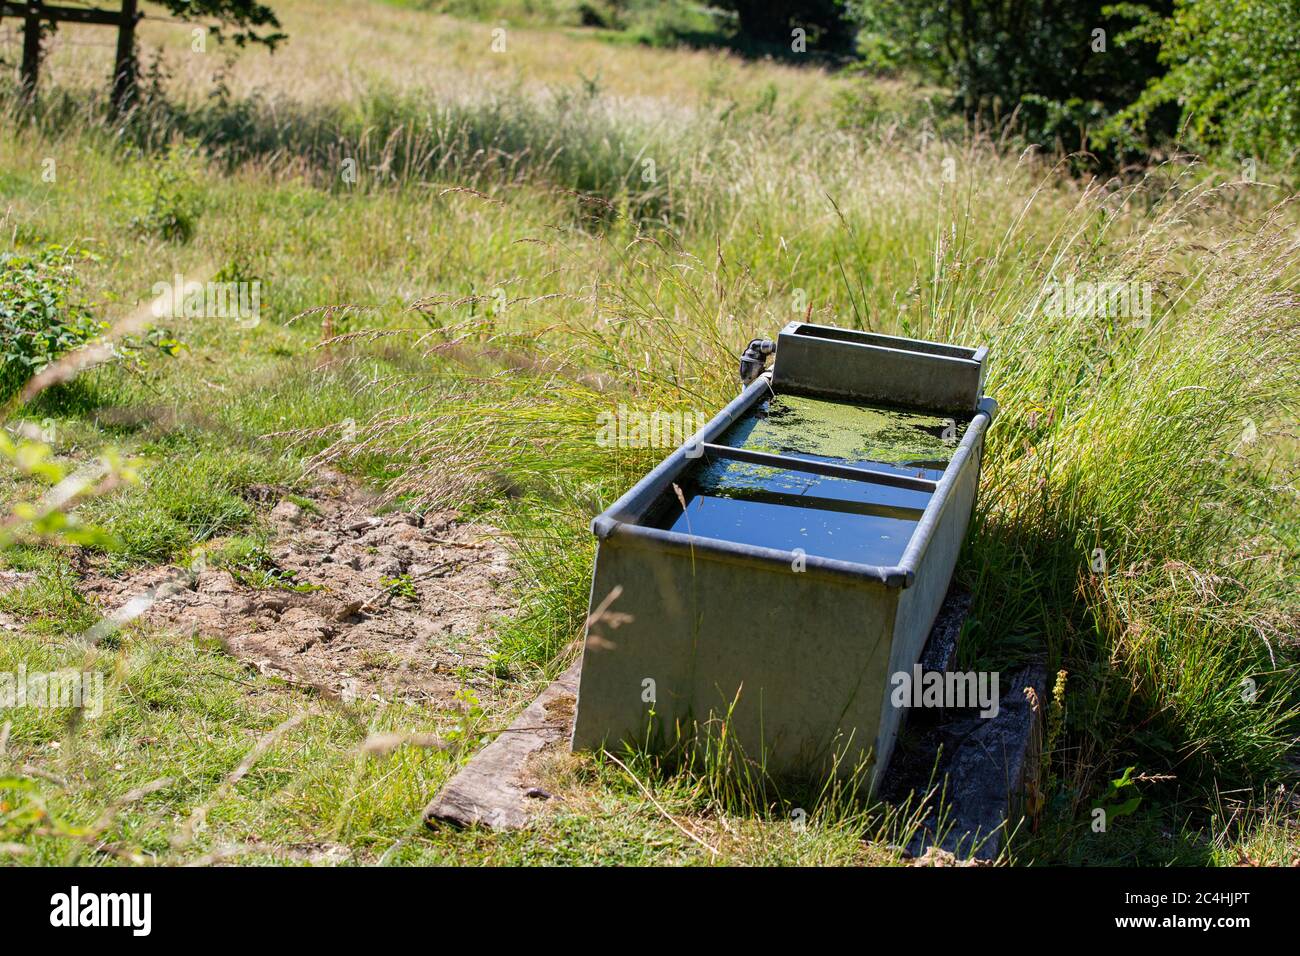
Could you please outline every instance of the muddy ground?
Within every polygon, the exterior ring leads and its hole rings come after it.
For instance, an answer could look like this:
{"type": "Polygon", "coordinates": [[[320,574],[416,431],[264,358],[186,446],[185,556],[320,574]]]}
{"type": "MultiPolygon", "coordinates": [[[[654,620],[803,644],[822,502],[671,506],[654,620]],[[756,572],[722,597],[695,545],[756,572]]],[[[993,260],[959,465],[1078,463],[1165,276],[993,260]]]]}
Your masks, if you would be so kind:
{"type": "Polygon", "coordinates": [[[266,552],[272,560],[252,575],[242,568],[214,567],[204,558],[183,567],[152,567],[113,576],[89,567],[80,588],[118,624],[133,618],[174,631],[217,638],[232,655],[265,673],[348,699],[365,696],[449,704],[459,688],[485,678],[491,669],[489,640],[493,621],[513,610],[512,575],[503,534],[490,526],[463,521],[454,513],[429,514],[380,513],[373,496],[338,474],[330,474],[299,504],[278,487],[260,486],[251,493],[266,510],[273,535],[266,552]]]}

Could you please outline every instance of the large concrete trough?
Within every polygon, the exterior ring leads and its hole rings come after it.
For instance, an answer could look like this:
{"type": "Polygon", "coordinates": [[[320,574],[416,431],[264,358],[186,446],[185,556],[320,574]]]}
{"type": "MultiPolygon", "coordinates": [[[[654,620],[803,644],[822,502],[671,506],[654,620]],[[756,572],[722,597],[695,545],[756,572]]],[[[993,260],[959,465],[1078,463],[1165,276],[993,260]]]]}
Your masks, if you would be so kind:
{"type": "Polygon", "coordinates": [[[592,523],[598,546],[572,744],[575,749],[663,746],[726,715],[728,734],[746,755],[777,776],[867,770],[860,780],[872,787],[888,762],[902,715],[890,702],[890,676],[916,664],[946,592],[975,501],[984,437],[997,406],[981,395],[987,351],[794,322],[777,339],[774,366],[592,523]]]}

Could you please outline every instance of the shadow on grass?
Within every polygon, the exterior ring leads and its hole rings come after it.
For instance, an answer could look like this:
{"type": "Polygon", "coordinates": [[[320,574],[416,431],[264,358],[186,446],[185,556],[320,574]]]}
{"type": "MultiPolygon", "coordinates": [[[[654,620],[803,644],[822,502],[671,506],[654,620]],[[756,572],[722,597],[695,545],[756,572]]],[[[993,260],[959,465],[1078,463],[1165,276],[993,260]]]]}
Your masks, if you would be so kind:
{"type": "Polygon", "coordinates": [[[645,177],[643,156],[668,156],[681,149],[654,122],[631,119],[590,94],[560,89],[538,97],[510,91],[458,101],[438,98],[426,91],[398,92],[376,90],[346,104],[312,104],[254,96],[243,100],[176,101],[155,95],[144,98],[126,119],[110,124],[100,96],[60,89],[46,91],[34,110],[21,108],[12,85],[0,89],[0,111],[55,136],[98,125],[113,141],[159,155],[180,138],[197,144],[227,170],[254,164],[278,173],[302,176],[319,187],[345,192],[397,184],[468,186],[481,189],[526,182],[597,197],[637,219],[669,221],[676,215],[666,175],[645,177]]]}
{"type": "Polygon", "coordinates": [[[962,640],[961,668],[1006,672],[1033,657],[1047,655],[1049,699],[1042,702],[1047,734],[1038,829],[1018,850],[1020,857],[1070,864],[1208,865],[1212,849],[1202,834],[1214,824],[1210,806],[1187,798],[1190,793],[1263,793],[1289,775],[1279,744],[1293,725],[1294,680],[1278,674],[1272,702],[1247,706],[1237,691],[1241,674],[1268,674],[1275,669],[1263,645],[1229,631],[1177,592],[1152,596],[1136,589],[1122,573],[1097,572],[1090,563],[1094,532],[1071,527],[1046,504],[1027,507],[1013,520],[977,511],[960,576],[976,597],[962,640]],[[1127,796],[1140,797],[1137,812],[1112,821],[1105,832],[1093,831],[1094,813],[1128,767],[1139,777],[1127,796]],[[1129,615],[1160,614],[1160,625],[1137,641],[1129,615]],[[1050,691],[1058,679],[1059,697],[1050,691]]]}

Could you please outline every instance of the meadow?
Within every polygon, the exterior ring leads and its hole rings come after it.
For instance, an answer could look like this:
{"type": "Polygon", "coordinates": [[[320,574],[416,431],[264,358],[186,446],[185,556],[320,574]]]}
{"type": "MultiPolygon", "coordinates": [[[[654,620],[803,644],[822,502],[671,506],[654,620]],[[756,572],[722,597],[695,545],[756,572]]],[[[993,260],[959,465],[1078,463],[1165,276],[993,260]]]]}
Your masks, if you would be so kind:
{"type": "MultiPolygon", "coordinates": [[[[9,411],[9,433],[35,429],[69,467],[111,448],[137,463],[138,482],[84,502],[78,512],[117,539],[110,550],[15,544],[2,559],[25,583],[0,593],[0,670],[76,667],[108,673],[106,711],[92,722],[28,708],[0,721],[0,853],[24,863],[153,862],[808,864],[899,864],[914,810],[859,802],[840,792],[780,792],[737,783],[727,758],[696,766],[564,754],[546,769],[558,806],[523,834],[425,830],[419,813],[440,784],[571,660],[586,614],[593,544],[586,524],[665,452],[599,445],[597,413],[618,408],[710,413],[736,394],[736,354],[795,318],[991,348],[988,390],[1002,408],[989,442],[975,519],[956,575],[976,596],[962,663],[995,670],[1042,658],[1054,680],[1039,804],[1004,856],[1005,863],[1281,864],[1296,860],[1300,513],[1296,500],[1300,239],[1293,184],[1267,170],[1214,169],[1180,157],[1109,179],[1068,174],[1071,163],[945,115],[928,87],[710,51],[647,48],[567,26],[509,25],[504,52],[492,50],[494,22],[451,18],[406,5],[280,0],[288,42],[279,52],[194,50],[184,24],[146,20],[144,98],[130,118],[107,121],[101,98],[113,51],[93,28],[60,28],[38,105],[28,112],[6,85],[0,139],[0,239],[5,253],[31,255],[53,243],[73,251],[68,293],[108,328],[147,307],[156,284],[176,277],[261,283],[261,321],[175,320],[125,341],[116,358],[9,411]],[[104,613],[78,588],[89,564],[113,572],[180,564],[235,539],[266,545],[271,531],[249,489],[272,483],[308,495],[327,465],[369,486],[394,510],[457,509],[507,532],[519,609],[494,627],[491,661],[452,708],[393,698],[340,704],[242,666],[212,641],[135,623],[91,648],[74,639],[104,613]],[[1147,288],[1150,314],[1125,316],[1049,307],[1063,283],[1147,288]],[[387,733],[434,733],[445,746],[366,746],[387,733]],[[1118,800],[1131,808],[1104,833],[1093,832],[1091,809],[1118,800]],[[248,753],[278,727],[258,761],[231,780],[248,753]],[[789,823],[797,807],[810,807],[807,829],[789,823]]],[[[11,468],[0,476],[7,505],[36,497],[40,478],[11,468]]]]}

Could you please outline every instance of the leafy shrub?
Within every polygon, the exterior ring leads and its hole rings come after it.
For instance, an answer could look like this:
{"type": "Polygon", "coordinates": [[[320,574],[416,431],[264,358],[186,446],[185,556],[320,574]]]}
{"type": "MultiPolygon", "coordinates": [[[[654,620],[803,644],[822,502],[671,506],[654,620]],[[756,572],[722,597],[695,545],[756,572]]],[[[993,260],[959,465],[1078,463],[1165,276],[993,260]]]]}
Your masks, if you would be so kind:
{"type": "Polygon", "coordinates": [[[1294,165],[1300,140],[1300,0],[1150,0],[1114,3],[1109,0],[1087,0],[1063,6],[1040,0],[969,0],[852,0],[854,16],[863,27],[858,46],[869,65],[890,70],[910,68],[954,90],[956,103],[968,114],[1009,115],[1013,109],[1027,138],[1039,144],[1088,149],[1114,162],[1123,161],[1180,136],[1194,150],[1234,162],[1250,158],[1282,168],[1294,165]]]}
{"type": "Polygon", "coordinates": [[[196,166],[198,153],[193,147],[173,146],[164,156],[147,157],[139,167],[145,171],[128,178],[115,195],[116,203],[129,213],[128,227],[137,237],[162,239],[169,242],[186,243],[193,237],[201,210],[201,197],[196,166]]]}
{"type": "Polygon", "coordinates": [[[735,17],[718,10],[679,0],[655,3],[640,0],[619,4],[618,16],[608,25],[624,30],[630,40],[641,45],[668,48],[684,45],[722,45],[733,30],[735,17]]]}
{"type": "Polygon", "coordinates": [[[1153,114],[1172,105],[1180,108],[1187,144],[1206,153],[1226,153],[1235,158],[1252,158],[1278,166],[1294,165],[1300,146],[1300,0],[1179,0],[1171,17],[1142,31],[1142,37],[1160,42],[1159,58],[1169,71],[1151,82],[1139,98],[1108,125],[1105,136],[1121,143],[1149,137],[1153,114]]]}
{"type": "Polygon", "coordinates": [[[0,357],[4,360],[0,373],[0,399],[8,399],[31,377],[63,353],[81,345],[101,331],[105,325],[95,320],[89,304],[80,296],[80,281],[76,271],[77,262],[92,258],[87,252],[59,245],[50,245],[35,253],[0,253],[0,357]]]}

